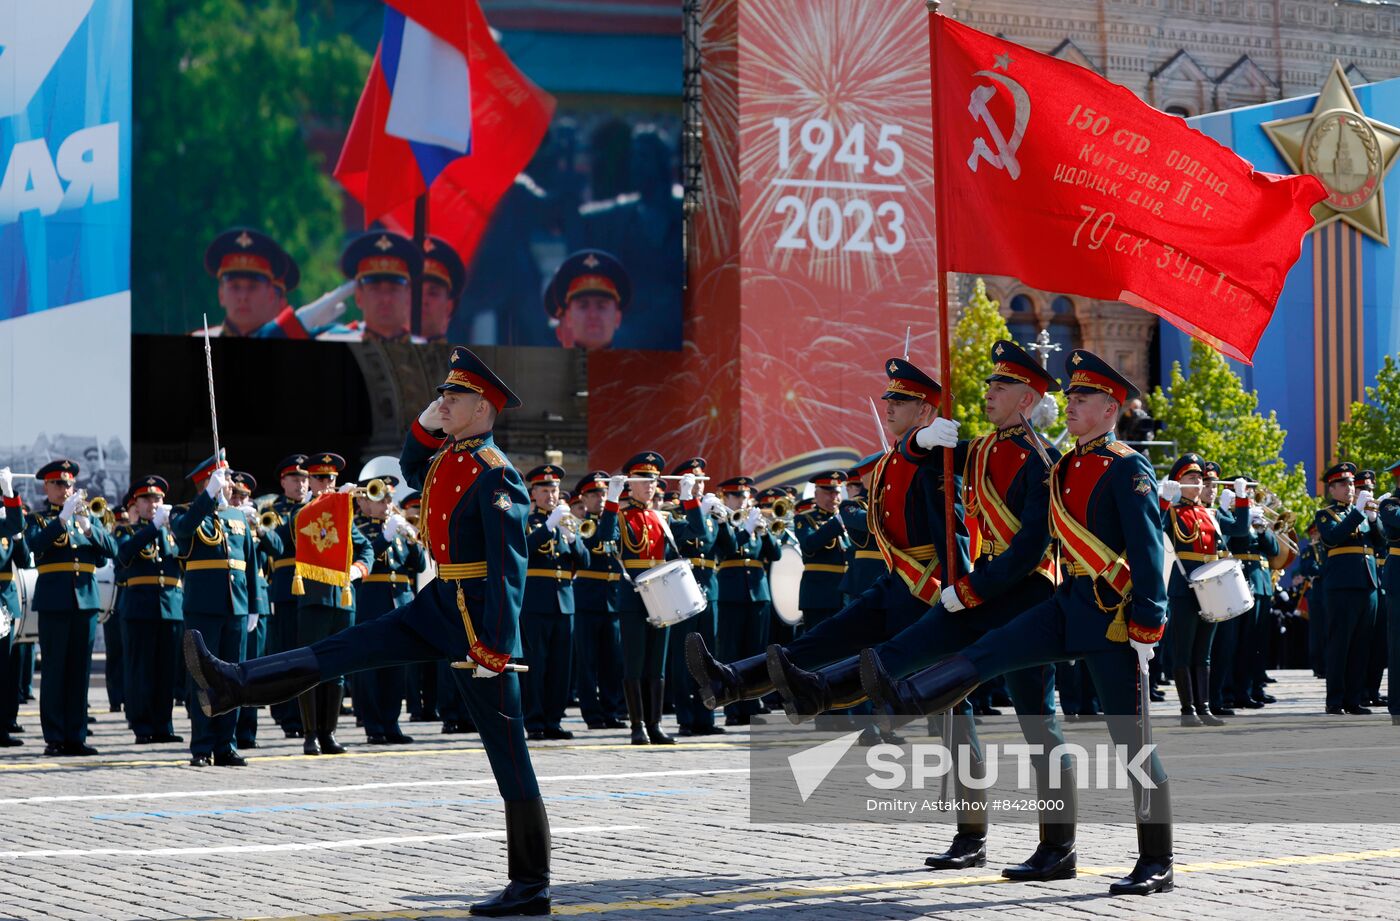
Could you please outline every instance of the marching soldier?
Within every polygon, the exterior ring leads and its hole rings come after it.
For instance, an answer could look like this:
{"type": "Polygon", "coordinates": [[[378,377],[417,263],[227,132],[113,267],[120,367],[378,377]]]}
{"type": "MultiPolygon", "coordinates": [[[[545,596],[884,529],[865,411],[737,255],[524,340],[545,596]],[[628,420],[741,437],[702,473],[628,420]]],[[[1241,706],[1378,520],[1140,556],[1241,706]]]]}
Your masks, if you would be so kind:
{"type": "Polygon", "coordinates": [[[802,553],[803,571],[799,593],[799,603],[805,628],[812,629],[836,614],[843,606],[840,586],[847,573],[847,557],[850,541],[837,507],[847,478],[845,472],[837,470],[819,474],[812,479],[814,487],[814,509],[794,515],[794,531],[802,553]]]}
{"type": "Polygon", "coordinates": [[[562,728],[561,722],[569,700],[570,674],[573,640],[574,590],[574,570],[587,568],[590,554],[574,531],[562,525],[570,509],[559,500],[560,482],[565,473],[562,467],[547,464],[532,469],[526,476],[533,506],[527,521],[528,568],[519,626],[525,658],[531,669],[521,684],[527,731],[531,740],[572,740],[573,733],[562,728]]]}
{"type": "Polygon", "coordinates": [[[624,578],[619,584],[618,605],[623,654],[623,685],[633,744],[674,744],[675,740],[660,729],[664,697],[666,653],[670,627],[655,627],[648,621],[647,612],[630,574],[641,573],[677,556],[667,521],[651,506],[659,490],[659,477],[666,460],[658,453],[648,451],[633,456],[623,466],[623,474],[610,478],[604,511],[616,515],[624,578]],[[622,489],[630,485],[626,505],[620,505],[622,489]]]}
{"type": "Polygon", "coordinates": [[[1180,703],[1181,726],[1222,726],[1225,722],[1209,711],[1210,651],[1217,624],[1202,620],[1196,596],[1188,580],[1196,569],[1221,557],[1224,535],[1244,536],[1248,528],[1247,501],[1243,520],[1237,521],[1235,510],[1246,481],[1235,480],[1235,489],[1221,492],[1222,508],[1213,511],[1204,495],[1206,483],[1204,461],[1198,454],[1186,453],[1173,464],[1161,489],[1161,523],[1176,552],[1177,564],[1172,567],[1168,585],[1174,675],[1180,703]]]}
{"type": "MultiPolygon", "coordinates": [[[[851,706],[864,699],[856,654],[861,647],[887,640],[915,622],[939,598],[945,554],[944,501],[941,455],[935,448],[945,442],[956,443],[956,423],[936,417],[936,409],[941,391],[939,385],[910,362],[894,357],[886,362],[887,387],[884,393],[887,420],[896,437],[896,445],[881,457],[871,477],[871,502],[867,520],[890,570],[875,585],[817,628],[805,631],[788,645],[726,663],[714,660],[699,637],[688,637],[687,662],[709,703],[725,704],[761,697],[775,690],[773,678],[792,665],[809,668],[840,664],[824,671],[823,710],[851,706]]],[[[967,537],[954,482],[955,500],[957,573],[968,573],[967,537]]]]}
{"type": "Polygon", "coordinates": [[[1376,549],[1385,547],[1385,538],[1377,521],[1377,506],[1370,491],[1354,492],[1356,466],[1348,461],[1331,466],[1324,475],[1329,503],[1314,516],[1325,557],[1327,629],[1325,653],[1326,667],[1326,713],[1365,715],[1372,712],[1361,704],[1367,657],[1367,646],[1376,612],[1378,579],[1375,563],[1376,549]]]}
{"type": "MultiPolygon", "coordinates": [[[[1380,686],[1386,666],[1387,634],[1387,597],[1385,571],[1388,556],[1386,546],[1382,543],[1377,545],[1376,561],[1378,581],[1376,615],[1373,628],[1367,640],[1368,650],[1368,660],[1362,691],[1362,701],[1364,706],[1380,706],[1388,703],[1380,693],[1380,686]]],[[[1356,490],[1367,490],[1374,495],[1377,491],[1375,470],[1363,469],[1357,473],[1356,490]]],[[[1263,654],[1261,650],[1255,675],[1262,693],[1265,677],[1263,666],[1263,654]]],[[[1384,540],[1384,527],[1380,538],[1384,540]]]]}
{"type": "MultiPolygon", "coordinates": [[[[356,497],[359,514],[354,524],[370,543],[373,556],[373,570],[355,586],[355,617],[357,623],[369,622],[408,604],[413,599],[416,576],[424,567],[424,558],[416,534],[405,517],[392,509],[392,492],[400,483],[395,475],[378,476],[391,493],[377,500],[365,495],[356,497]]],[[[400,706],[405,696],[406,666],[396,665],[362,672],[355,677],[355,703],[363,721],[368,745],[399,745],[413,743],[413,739],[402,732],[399,725],[400,706]]],[[[372,478],[358,483],[361,488],[368,488],[372,478]]]]}
{"type": "Polygon", "coordinates": [[[428,237],[424,243],[421,334],[425,342],[445,342],[450,321],[458,305],[465,281],[465,268],[455,249],[446,241],[438,237],[428,237]]]}
{"type": "MultiPolygon", "coordinates": [[[[175,514],[170,523],[184,568],[183,617],[186,631],[199,631],[222,658],[238,663],[244,659],[250,602],[257,594],[257,541],[245,515],[229,504],[232,491],[231,473],[224,458],[212,455],[187,475],[199,493],[185,511],[175,514]]],[[[235,747],[237,712],[229,712],[211,717],[198,709],[192,692],[186,692],[192,732],[191,766],[242,766],[247,764],[235,747]]]]}
{"type": "MultiPolygon", "coordinates": [[[[698,584],[708,600],[707,607],[689,621],[688,627],[714,643],[718,621],[718,590],[717,565],[713,550],[720,525],[716,515],[724,506],[717,497],[701,495],[700,483],[705,476],[706,462],[703,457],[692,457],[673,468],[671,476],[678,478],[677,498],[681,510],[671,518],[679,552],[690,562],[698,584]]],[[[705,706],[696,686],[685,667],[684,636],[680,630],[671,631],[668,652],[673,706],[681,737],[702,736],[724,733],[724,728],[715,725],[714,712],[705,706]]]]}
{"type": "MultiPolygon", "coordinates": [[[[781,550],[770,529],[764,525],[762,511],[748,502],[754,482],[749,476],[737,476],[718,484],[724,501],[731,513],[740,513],[743,522],[735,526],[728,519],[720,523],[714,546],[718,566],[719,616],[717,639],[720,656],[727,661],[761,656],[766,643],[771,592],[764,563],[780,559],[781,550]]],[[[726,725],[748,725],[759,710],[756,700],[750,698],[726,702],[726,725]]],[[[706,688],[695,675],[703,696],[706,688]]]]}
{"type": "Polygon", "coordinates": [[[79,466],[67,459],[48,462],[35,475],[42,481],[47,501],[45,510],[27,516],[15,512],[19,502],[6,497],[7,516],[0,523],[0,536],[12,540],[23,532],[25,545],[36,556],[38,573],[32,606],[39,616],[39,641],[44,657],[44,690],[40,698],[40,715],[48,756],[87,756],[98,752],[87,744],[87,701],[99,598],[95,572],[104,560],[116,558],[116,543],[97,518],[87,513],[82,494],[73,492],[79,466]]]}
{"type": "Polygon", "coordinates": [[[22,522],[24,511],[20,499],[13,493],[13,481],[9,467],[0,468],[0,519],[13,519],[21,525],[18,532],[5,529],[0,521],[0,607],[8,615],[10,628],[5,637],[0,638],[0,747],[22,746],[23,741],[12,737],[12,733],[19,731],[17,713],[21,690],[19,675],[20,657],[17,648],[16,638],[16,630],[21,612],[20,598],[15,570],[24,566],[28,556],[23,540],[22,522]]]}
{"type": "Polygon", "coordinates": [[[605,471],[594,471],[582,477],[575,490],[583,504],[580,522],[592,522],[593,534],[589,537],[580,537],[588,553],[588,563],[575,571],[575,659],[578,670],[577,686],[580,711],[589,729],[625,728],[622,676],[623,672],[621,640],[617,599],[619,580],[617,515],[603,511],[609,478],[605,471]]]}
{"type": "Polygon", "coordinates": [[[437,399],[414,421],[399,460],[408,485],[423,487],[422,536],[437,564],[438,578],[408,605],[311,645],[237,666],[210,656],[198,631],[186,632],[186,660],[200,687],[200,705],[206,713],[222,713],[239,706],[285,699],[347,672],[448,657],[477,672],[478,677],[464,677],[466,668],[453,671],[472,713],[505,803],[510,884],[499,896],[471,907],[474,915],[495,916],[549,913],[549,827],[523,731],[518,681],[509,659],[519,654],[518,619],[525,578],[527,497],[522,479],[493,441],[492,429],[499,412],[521,404],[492,371],[465,347],[452,349],[451,369],[437,399]]]}
{"type": "Polygon", "coordinates": [[[130,523],[116,529],[117,565],[125,586],[120,601],[127,683],[126,715],[137,744],[177,743],[185,740],[174,732],[172,716],[175,675],[168,665],[177,652],[183,625],[183,583],[178,544],[168,526],[171,510],[163,501],[169,489],[166,479],[153,475],[139,478],[129,493],[130,523]]]}
{"type": "MultiPolygon", "coordinates": [[[[1258,681],[1267,635],[1267,624],[1272,618],[1270,606],[1275,587],[1269,560],[1280,552],[1278,539],[1267,526],[1262,507],[1253,503],[1248,493],[1236,497],[1235,518],[1248,520],[1248,530],[1241,535],[1238,528],[1228,537],[1227,548],[1234,558],[1240,560],[1243,573],[1250,586],[1255,602],[1252,610],[1219,625],[1213,653],[1210,686],[1211,712],[1218,716],[1234,716],[1234,710],[1226,705],[1225,687],[1229,685],[1231,702],[1237,707],[1256,710],[1264,705],[1264,687],[1258,681]]],[[[1241,476],[1236,478],[1236,485],[1247,479],[1241,476]]]]}
{"type": "MultiPolygon", "coordinates": [[[[1059,575],[1050,549],[1048,467],[1059,455],[1022,421],[1045,395],[1061,387],[1038,362],[1014,343],[1004,339],[992,347],[993,372],[987,380],[985,410],[996,431],[971,440],[944,439],[942,445],[955,448],[955,468],[961,471],[963,505],[982,538],[978,558],[969,570],[942,588],[938,603],[912,626],[872,650],[890,675],[905,676],[955,653],[1050,597],[1059,575]]],[[[1068,878],[1075,874],[1075,807],[1072,778],[1055,789],[1050,784],[1050,760],[1042,755],[1033,758],[1040,801],[1064,801],[1064,807],[1042,812],[1040,846],[1026,862],[1004,869],[1003,876],[1022,881],[1068,878]]],[[[1042,666],[1008,671],[1005,681],[1028,743],[1044,754],[1065,743],[1055,718],[1053,670],[1042,666]]],[[[948,850],[925,860],[933,869],[967,869],[985,863],[988,826],[984,790],[968,788],[959,777],[957,799],[981,804],[959,811],[956,836],[948,850]]],[[[846,666],[839,664],[827,672],[814,674],[790,667],[774,677],[782,694],[805,714],[822,705],[824,690],[837,685],[846,666]]],[[[975,726],[963,704],[964,718],[956,720],[953,742],[967,744],[973,758],[972,776],[984,774],[975,726]]],[[[1073,767],[1065,760],[1056,766],[1061,778],[1069,778],[1073,767]]]]}
{"type": "MultiPolygon", "coordinates": [[[[958,653],[904,680],[894,680],[874,650],[861,652],[861,680],[878,717],[892,724],[913,714],[935,714],[947,710],[990,677],[1078,657],[1087,661],[1109,720],[1109,731],[1128,759],[1142,758],[1137,692],[1165,620],[1166,594],[1162,580],[1163,532],[1153,469],[1146,458],[1115,439],[1114,427],[1122,405],[1136,391],[1122,375],[1093,353],[1076,349],[1069,356],[1067,427],[1077,440],[1075,448],[1054,464],[1049,481],[1050,535],[1062,549],[1067,577],[1053,596],[988,633],[958,653]]],[[[1108,887],[1111,894],[1148,894],[1174,887],[1169,785],[1155,750],[1146,760],[1146,769],[1155,786],[1145,802],[1136,779],[1132,784],[1138,835],[1138,860],[1131,874],[1108,887]]]]}
{"type": "MultiPolygon", "coordinates": [[[[275,529],[261,528],[260,514],[250,498],[257,487],[257,480],[250,473],[234,471],[230,476],[231,505],[245,516],[248,527],[255,536],[257,549],[255,556],[256,592],[250,597],[245,650],[245,658],[256,658],[265,654],[271,607],[269,600],[269,585],[272,573],[272,560],[282,552],[282,542],[275,529]]],[[[257,749],[257,707],[240,708],[236,729],[236,743],[240,750],[257,749]]]]}
{"type": "MultiPolygon", "coordinates": [[[[1390,562],[1384,571],[1387,629],[1386,649],[1388,676],[1386,703],[1393,725],[1400,726],[1400,563],[1390,562]]],[[[1400,499],[1393,492],[1379,503],[1378,514],[1387,546],[1386,555],[1392,559],[1400,555],[1400,499]]],[[[1400,488],[1400,460],[1386,469],[1400,488]]]]}
{"type": "MultiPolygon", "coordinates": [[[[297,637],[297,600],[292,591],[296,554],[296,545],[292,524],[298,511],[310,497],[307,454],[293,453],[280,460],[276,468],[282,493],[274,498],[267,509],[271,513],[280,548],[271,552],[271,576],[269,588],[269,605],[272,615],[267,626],[265,653],[270,654],[294,648],[299,645],[297,637]]],[[[303,738],[303,729],[299,705],[294,702],[279,702],[270,707],[270,715],[283,728],[285,738],[303,738]]]]}
{"type": "MultiPolygon", "coordinates": [[[[336,493],[337,477],[346,465],[344,458],[332,451],[311,455],[307,463],[311,500],[298,511],[292,523],[296,559],[291,590],[297,602],[297,638],[302,646],[310,645],[349,628],[354,623],[355,609],[351,584],[369,574],[374,560],[369,540],[353,525],[353,511],[347,496],[344,502],[329,497],[336,493]],[[317,500],[323,497],[329,499],[319,508],[317,500]]],[[[302,695],[299,703],[304,734],[303,752],[308,755],[344,753],[345,749],[335,738],[344,690],[343,677],[338,675],[302,695]]],[[[348,484],[345,490],[354,490],[354,484],[348,484]]]]}

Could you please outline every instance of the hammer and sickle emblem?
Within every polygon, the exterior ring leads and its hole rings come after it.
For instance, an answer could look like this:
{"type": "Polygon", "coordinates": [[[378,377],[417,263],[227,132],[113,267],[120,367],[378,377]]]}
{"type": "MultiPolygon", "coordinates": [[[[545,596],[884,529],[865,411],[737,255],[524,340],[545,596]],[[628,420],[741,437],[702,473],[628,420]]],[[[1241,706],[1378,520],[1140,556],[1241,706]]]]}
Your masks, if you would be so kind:
{"type": "Polygon", "coordinates": [[[983,137],[976,138],[968,162],[969,168],[976,173],[979,161],[984,159],[993,167],[1005,170],[1013,180],[1018,179],[1021,171],[1016,155],[1022,142],[1030,115],[1031,106],[1028,93],[1018,82],[1004,74],[983,70],[976,73],[1005,87],[1010,93],[1015,105],[1015,112],[1013,130],[1008,138],[989,110],[987,104],[996,93],[995,86],[980,85],[971,92],[968,110],[972,117],[984,123],[995,147],[995,153],[983,137]]]}

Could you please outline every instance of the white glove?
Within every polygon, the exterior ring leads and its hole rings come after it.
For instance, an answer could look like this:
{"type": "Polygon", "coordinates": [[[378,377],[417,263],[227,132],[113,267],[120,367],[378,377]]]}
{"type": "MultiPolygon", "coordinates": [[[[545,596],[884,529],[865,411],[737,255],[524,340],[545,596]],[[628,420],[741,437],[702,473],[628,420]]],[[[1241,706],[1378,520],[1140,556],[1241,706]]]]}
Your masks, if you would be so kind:
{"type": "Polygon", "coordinates": [[[935,448],[954,448],[957,444],[959,426],[958,422],[937,417],[928,425],[917,432],[915,438],[916,444],[921,448],[927,450],[935,448]]]}
{"type": "Polygon", "coordinates": [[[1129,639],[1130,645],[1137,655],[1138,659],[1139,671],[1144,675],[1148,674],[1149,670],[1148,663],[1155,655],[1154,648],[1156,643],[1143,643],[1129,639]]]}
{"type": "MultiPolygon", "coordinates": [[[[90,535],[92,527],[90,516],[78,516],[75,523],[78,530],[85,536],[90,535]]],[[[1374,512],[1372,516],[1374,519],[1374,512]]]]}
{"type": "Polygon", "coordinates": [[[1373,522],[1377,521],[1378,513],[1374,508],[1365,510],[1365,515],[1368,521],[1373,522]]]}
{"type": "Polygon", "coordinates": [[[1221,491],[1218,502],[1219,506],[1223,509],[1233,508],[1237,495],[1234,490],[1227,488],[1221,491]]]}
{"type": "Polygon", "coordinates": [[[210,476],[206,485],[205,492],[210,498],[217,499],[221,498],[228,481],[228,469],[224,467],[216,467],[210,476]]]}
{"type": "Polygon", "coordinates": [[[382,532],[386,540],[393,542],[400,533],[404,531],[408,526],[407,520],[402,515],[396,514],[392,514],[385,519],[382,528],[382,532]]]}
{"type": "Polygon", "coordinates": [[[1290,597],[1288,591],[1278,591],[1278,598],[1280,602],[1284,603],[1288,602],[1290,597]]]}
{"type": "Polygon", "coordinates": [[[364,576],[364,571],[359,564],[352,564],[349,573],[349,578],[352,583],[359,580],[364,576]]]}
{"type": "Polygon", "coordinates": [[[1236,496],[1244,496],[1248,495],[1248,484],[1245,478],[1239,477],[1234,480],[1233,484],[1233,489],[1236,496]]]}
{"type": "Polygon", "coordinates": [[[1373,499],[1373,493],[1369,490],[1360,490],[1356,492],[1355,503],[1356,507],[1364,510],[1373,499]]]}
{"type": "Polygon", "coordinates": [[[308,333],[314,332],[316,328],[331,324],[346,311],[345,302],[354,292],[356,284],[355,280],[348,280],[338,287],[310,303],[296,310],[295,314],[299,322],[308,333]]]}
{"type": "Polygon", "coordinates": [[[687,473],[681,477],[679,485],[679,498],[683,501],[687,501],[692,499],[694,494],[694,490],[697,483],[697,479],[695,475],[687,473]]]}
{"type": "Polygon", "coordinates": [[[546,520],[546,527],[553,531],[557,531],[563,518],[569,511],[567,507],[561,503],[552,510],[546,520]]]}
{"type": "Polygon", "coordinates": [[[750,509],[743,523],[743,527],[750,535],[754,534],[760,521],[762,520],[762,512],[756,507],[750,509]]]}
{"type": "Polygon", "coordinates": [[[615,503],[619,501],[622,492],[626,484],[626,477],[622,475],[617,475],[609,478],[606,496],[606,502],[611,503],[615,503]]]}
{"type": "Polygon", "coordinates": [[[74,516],[82,501],[80,494],[75,492],[66,499],[59,513],[59,518],[62,523],[66,524],[70,522],[74,516]]]}
{"type": "Polygon", "coordinates": [[[1175,504],[1181,497],[1182,492],[1181,485],[1178,481],[1169,479],[1159,482],[1159,496],[1169,504],[1175,504]]]}
{"type": "Polygon", "coordinates": [[[353,493],[359,486],[354,482],[347,482],[339,487],[336,491],[343,494],[353,493]]]}
{"type": "Polygon", "coordinates": [[[709,516],[713,515],[717,509],[725,508],[723,500],[713,494],[706,494],[701,501],[701,508],[704,515],[709,516]]]}
{"type": "Polygon", "coordinates": [[[1266,523],[1266,518],[1261,507],[1255,506],[1250,509],[1250,519],[1252,525],[1261,525],[1266,523]]]}
{"type": "Polygon", "coordinates": [[[442,402],[440,396],[427,406],[424,411],[420,413],[417,420],[421,427],[430,432],[440,431],[438,411],[442,402]]]}
{"type": "Polygon", "coordinates": [[[7,498],[13,497],[13,476],[10,467],[0,468],[0,494],[7,498]]]}
{"type": "Polygon", "coordinates": [[[257,529],[260,523],[260,514],[255,506],[246,501],[242,504],[235,507],[243,513],[250,529],[257,529]]]}
{"type": "Polygon", "coordinates": [[[165,527],[169,520],[171,511],[171,506],[161,505],[154,510],[152,524],[159,529],[165,527]]]}
{"type": "Polygon", "coordinates": [[[965,605],[961,601],[953,585],[948,585],[943,588],[941,594],[941,602],[946,610],[950,612],[957,612],[965,609],[965,605]]]}
{"type": "Polygon", "coordinates": [[[260,616],[258,612],[251,612],[248,616],[246,632],[251,634],[256,631],[260,616]]]}

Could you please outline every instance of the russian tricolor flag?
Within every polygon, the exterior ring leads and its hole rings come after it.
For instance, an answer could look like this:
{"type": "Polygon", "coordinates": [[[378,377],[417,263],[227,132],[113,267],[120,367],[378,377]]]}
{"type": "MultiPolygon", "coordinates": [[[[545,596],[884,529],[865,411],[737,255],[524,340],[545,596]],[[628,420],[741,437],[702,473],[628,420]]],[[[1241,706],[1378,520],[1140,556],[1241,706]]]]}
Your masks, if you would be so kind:
{"type": "Polygon", "coordinates": [[[495,205],[536,151],[552,117],[555,101],[518,71],[494,41],[477,0],[386,0],[383,36],[333,176],[364,206],[366,224],[379,220],[389,228],[412,236],[414,200],[428,192],[430,233],[450,241],[468,263],[495,205]]]}

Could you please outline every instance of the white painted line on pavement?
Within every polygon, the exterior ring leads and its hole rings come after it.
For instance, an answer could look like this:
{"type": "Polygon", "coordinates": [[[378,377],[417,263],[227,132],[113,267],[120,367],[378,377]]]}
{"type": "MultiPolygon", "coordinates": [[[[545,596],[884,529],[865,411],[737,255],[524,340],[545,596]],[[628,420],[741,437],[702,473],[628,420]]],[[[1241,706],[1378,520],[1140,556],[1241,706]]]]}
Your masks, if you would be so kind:
{"type": "MultiPolygon", "coordinates": [[[[286,787],[248,788],[104,794],[50,795],[19,798],[0,799],[0,806],[84,802],[184,799],[313,793],[332,793],[367,790],[495,785],[494,777],[458,780],[441,780],[378,782],[348,785],[325,785],[286,787]]],[[[680,769],[673,770],[539,776],[537,780],[542,783],[554,782],[559,783],[583,780],[624,780],[692,776],[742,774],[750,773],[749,768],[732,768],[680,769]]]]}
{"type": "MultiPolygon", "coordinates": [[[[339,849],[505,837],[505,829],[491,831],[319,841],[311,841],[280,843],[137,849],[133,848],[102,848],[13,851],[0,851],[0,859],[49,859],[59,857],[128,856],[142,857],[175,855],[188,856],[219,854],[247,854],[339,849]]],[[[638,825],[619,825],[615,826],[584,826],[551,830],[551,836],[601,834],[643,829],[638,825]]]]}

